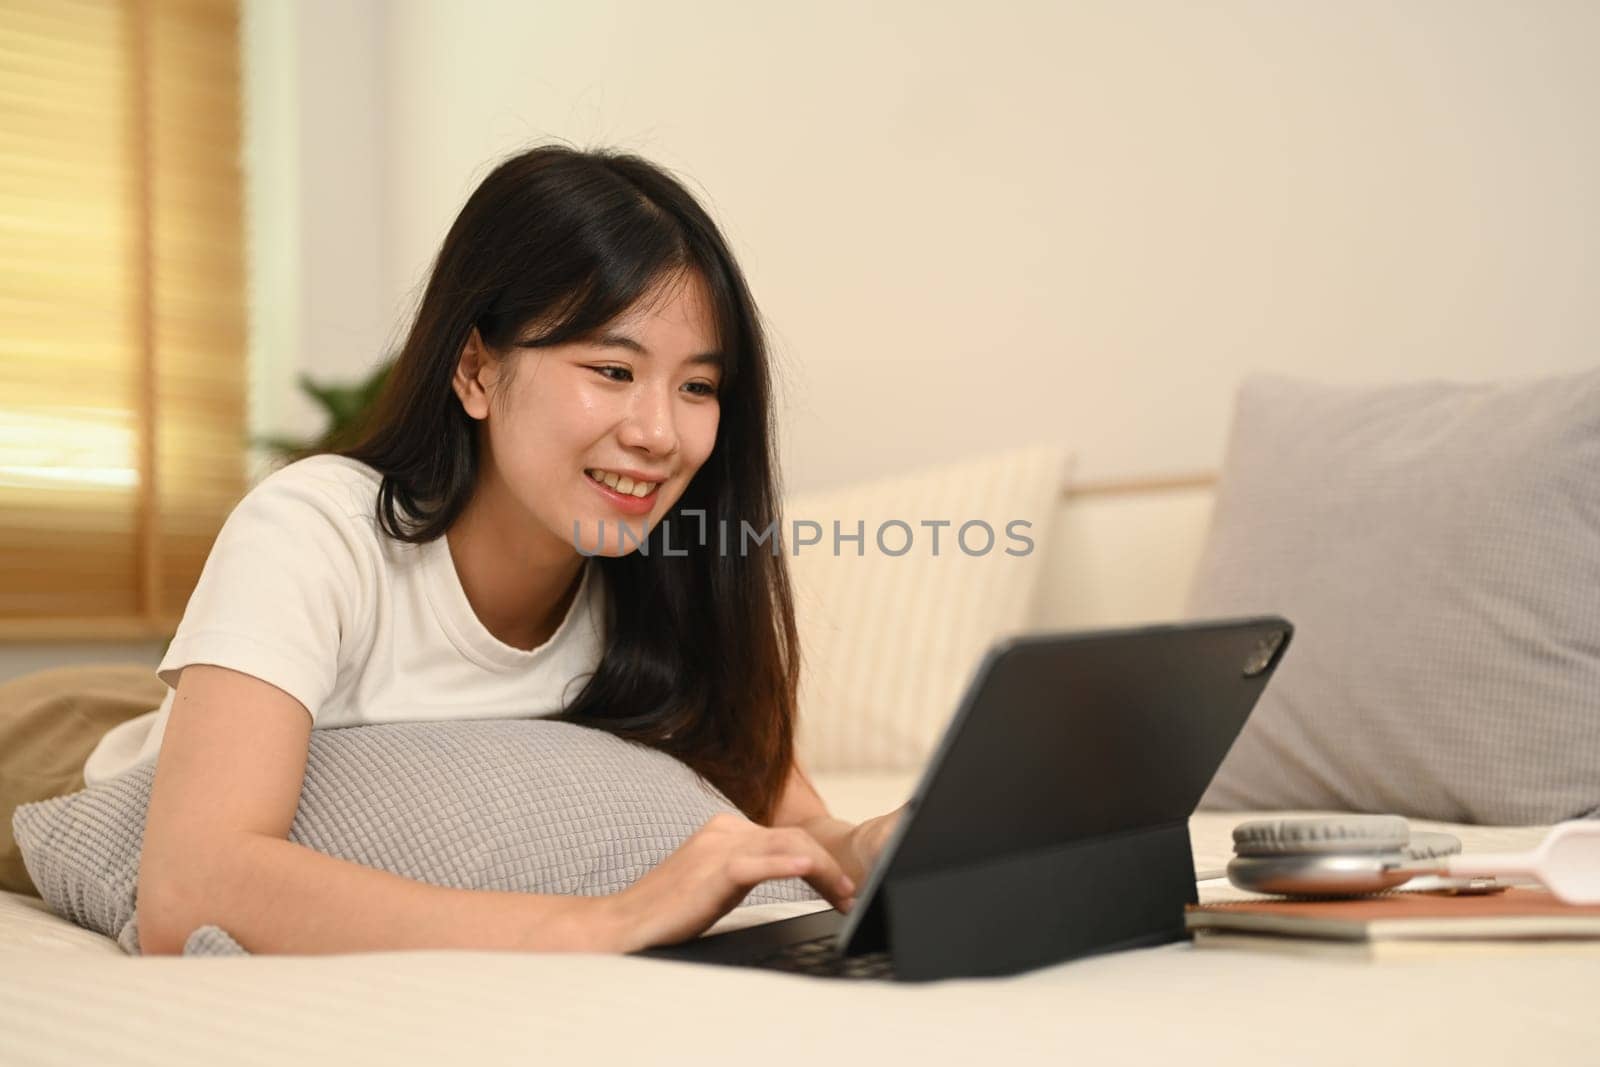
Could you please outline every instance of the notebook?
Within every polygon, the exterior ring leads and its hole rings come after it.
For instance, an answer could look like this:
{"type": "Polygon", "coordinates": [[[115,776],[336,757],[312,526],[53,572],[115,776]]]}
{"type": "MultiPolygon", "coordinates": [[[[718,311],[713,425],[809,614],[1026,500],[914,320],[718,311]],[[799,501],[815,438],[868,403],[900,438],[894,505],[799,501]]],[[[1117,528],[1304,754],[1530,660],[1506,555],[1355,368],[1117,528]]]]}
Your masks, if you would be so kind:
{"type": "Polygon", "coordinates": [[[1369,957],[1544,951],[1600,952],[1600,906],[1566,905],[1541,888],[1515,887],[1497,893],[1452,895],[1440,893],[1395,892],[1354,899],[1322,900],[1268,899],[1190,905],[1186,909],[1186,924],[1198,947],[1237,948],[1297,953],[1320,952],[1369,957]]]}

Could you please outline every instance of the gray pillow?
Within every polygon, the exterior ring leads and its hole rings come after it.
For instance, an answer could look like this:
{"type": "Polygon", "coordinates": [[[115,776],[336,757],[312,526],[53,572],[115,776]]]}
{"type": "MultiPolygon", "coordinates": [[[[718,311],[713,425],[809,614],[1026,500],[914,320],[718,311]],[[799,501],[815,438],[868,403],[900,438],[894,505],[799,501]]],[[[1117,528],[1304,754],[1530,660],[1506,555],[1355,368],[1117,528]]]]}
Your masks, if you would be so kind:
{"type": "Polygon", "coordinates": [[[1454,822],[1541,824],[1600,813],[1600,371],[1487,385],[1428,382],[1388,387],[1334,387],[1271,377],[1253,377],[1240,388],[1212,525],[1187,606],[1192,617],[1277,612],[1296,624],[1295,642],[1201,803],[1204,807],[1240,809],[1310,808],[1392,813],[1454,822]]]}
{"type": "MultiPolygon", "coordinates": [[[[598,896],[624,889],[658,864],[716,813],[738,809],[700,775],[667,754],[581,726],[540,720],[493,720],[359,726],[312,730],[301,799],[288,839],[330,855],[442,887],[598,896]]],[[[93,788],[17,808],[12,822],[27,869],[45,902],[60,916],[116,939],[129,953],[138,953],[135,896],[144,821],[155,764],[151,760],[93,788]]],[[[797,877],[758,884],[743,904],[819,899],[815,889],[797,877]]],[[[188,939],[187,954],[243,951],[222,931],[204,926],[188,939]]]]}

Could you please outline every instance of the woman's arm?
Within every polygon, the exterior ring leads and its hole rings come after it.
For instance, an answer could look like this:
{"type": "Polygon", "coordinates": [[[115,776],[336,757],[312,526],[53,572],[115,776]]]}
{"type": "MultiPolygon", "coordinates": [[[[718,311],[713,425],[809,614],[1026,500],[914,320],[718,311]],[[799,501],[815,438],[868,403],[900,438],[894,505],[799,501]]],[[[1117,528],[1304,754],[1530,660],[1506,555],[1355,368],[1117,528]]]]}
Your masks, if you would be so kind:
{"type": "Polygon", "coordinates": [[[144,954],[179,954],[189,933],[206,923],[218,924],[252,953],[317,954],[343,952],[446,948],[521,951],[620,952],[608,897],[541,895],[438,887],[331,857],[283,839],[245,833],[214,838],[200,846],[211,852],[205,865],[193,864],[187,872],[152,878],[148,897],[142,872],[138,921],[144,954]]]}
{"type": "Polygon", "coordinates": [[[309,954],[351,951],[438,948],[617,952],[626,933],[611,899],[440,888],[322,854],[286,840],[298,805],[309,747],[311,717],[303,705],[274,686],[230,669],[196,664],[183,670],[163,740],[149,806],[138,884],[138,917],[141,948],[147,954],[179,953],[192,930],[207,923],[219,925],[251,952],[309,954]]]}

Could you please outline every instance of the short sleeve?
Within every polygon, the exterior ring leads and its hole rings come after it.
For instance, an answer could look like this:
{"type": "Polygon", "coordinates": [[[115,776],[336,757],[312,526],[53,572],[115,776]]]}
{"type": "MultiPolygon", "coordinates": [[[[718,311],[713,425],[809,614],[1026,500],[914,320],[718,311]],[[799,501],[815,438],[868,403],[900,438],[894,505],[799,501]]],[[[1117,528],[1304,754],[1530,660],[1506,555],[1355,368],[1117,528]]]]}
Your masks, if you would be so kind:
{"type": "Polygon", "coordinates": [[[221,666],[256,677],[288,693],[306,707],[315,723],[319,710],[336,686],[340,647],[359,615],[363,574],[373,574],[374,520],[362,512],[350,485],[316,476],[307,459],[273,474],[246,495],[226,520],[213,545],[175,635],[157,670],[163,681],[175,688],[183,668],[196,663],[221,666]]]}

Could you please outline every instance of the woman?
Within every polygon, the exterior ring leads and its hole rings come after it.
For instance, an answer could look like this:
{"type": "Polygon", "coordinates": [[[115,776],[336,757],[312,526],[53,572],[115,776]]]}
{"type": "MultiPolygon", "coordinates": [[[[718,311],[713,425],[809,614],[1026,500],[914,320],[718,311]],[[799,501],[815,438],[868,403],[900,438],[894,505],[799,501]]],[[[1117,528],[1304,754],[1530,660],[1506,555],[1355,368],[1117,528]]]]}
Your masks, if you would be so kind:
{"type": "Polygon", "coordinates": [[[716,226],[677,181],[635,156],[543,146],[505,161],[474,192],[446,236],[411,330],[364,436],[339,452],[305,458],[262,481],[228,518],[159,671],[174,690],[160,712],[107,734],[84,768],[90,784],[157,755],[138,889],[141,946],[146,953],[176,953],[196,926],[216,922],[252,951],[297,953],[435,947],[625,951],[686,939],[706,929],[763,880],[799,875],[846,911],[900,811],[854,826],[831,818],[793,757],[798,642],[782,553],[725,551],[701,530],[766,528],[777,516],[767,353],[753,300],[716,226]],[[530,717],[580,722],[666,751],[701,773],[745,814],[715,817],[635,885],[607,897],[574,897],[445,889],[340,860],[289,842],[312,728],[408,719],[530,717]]]}

